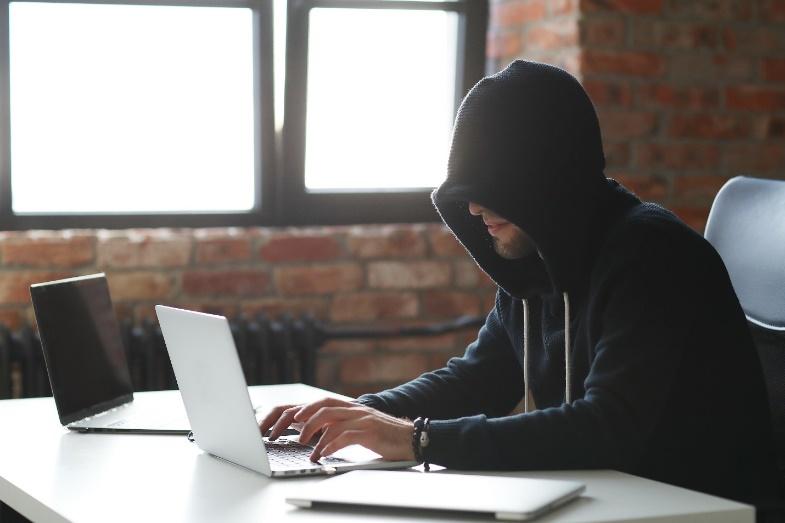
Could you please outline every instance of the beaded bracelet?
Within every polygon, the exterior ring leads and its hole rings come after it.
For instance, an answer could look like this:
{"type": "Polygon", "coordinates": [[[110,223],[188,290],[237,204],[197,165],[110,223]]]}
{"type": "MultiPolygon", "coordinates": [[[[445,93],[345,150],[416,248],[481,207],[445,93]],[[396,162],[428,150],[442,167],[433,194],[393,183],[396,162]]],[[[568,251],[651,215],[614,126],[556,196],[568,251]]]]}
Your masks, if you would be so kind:
{"type": "Polygon", "coordinates": [[[414,429],[412,435],[412,446],[415,459],[418,463],[423,463],[425,472],[429,472],[429,464],[424,458],[422,450],[429,445],[430,441],[428,432],[430,420],[426,418],[419,417],[414,420],[414,429]]]}

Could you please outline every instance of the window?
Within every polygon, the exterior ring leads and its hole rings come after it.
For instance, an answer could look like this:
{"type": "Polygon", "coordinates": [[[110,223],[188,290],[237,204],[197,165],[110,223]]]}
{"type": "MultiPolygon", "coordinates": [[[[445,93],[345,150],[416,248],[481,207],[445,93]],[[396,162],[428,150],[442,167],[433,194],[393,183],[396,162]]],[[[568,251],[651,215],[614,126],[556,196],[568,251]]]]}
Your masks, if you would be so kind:
{"type": "Polygon", "coordinates": [[[0,68],[5,84],[0,84],[0,212],[1,228],[101,227],[335,223],[427,220],[435,217],[427,195],[444,175],[452,120],[460,97],[483,73],[487,7],[483,1],[351,0],[141,0],[119,3],[92,0],[82,3],[35,1],[8,1],[0,6],[0,68]],[[285,103],[274,106],[274,85],[286,87],[276,95],[285,103]],[[278,38],[273,39],[273,6],[276,14],[278,38]]]}

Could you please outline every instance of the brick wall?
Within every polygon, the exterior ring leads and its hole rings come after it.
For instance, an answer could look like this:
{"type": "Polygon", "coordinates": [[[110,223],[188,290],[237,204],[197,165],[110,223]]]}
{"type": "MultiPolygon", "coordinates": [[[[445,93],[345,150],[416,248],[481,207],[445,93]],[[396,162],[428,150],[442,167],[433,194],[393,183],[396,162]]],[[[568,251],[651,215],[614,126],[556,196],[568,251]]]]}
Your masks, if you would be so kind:
{"type": "MultiPolygon", "coordinates": [[[[603,129],[609,175],[619,179],[645,199],[661,202],[674,210],[696,229],[702,230],[712,198],[727,178],[740,174],[785,178],[785,0],[492,0],[488,44],[488,72],[494,72],[518,56],[553,63],[568,69],[583,82],[597,107],[603,129]]],[[[449,319],[460,314],[482,314],[490,308],[493,289],[448,233],[435,224],[273,230],[257,228],[234,229],[25,232],[0,234],[0,322],[15,326],[32,319],[27,287],[32,282],[106,270],[120,316],[150,317],[157,302],[231,314],[264,311],[272,315],[309,311],[333,324],[411,324],[449,319]]],[[[395,384],[441,364],[451,355],[461,353],[471,333],[426,339],[334,342],[323,347],[319,362],[319,385],[353,395],[395,384]]]]}
{"type": "MultiPolygon", "coordinates": [[[[41,231],[0,233],[0,322],[13,328],[34,321],[28,291],[30,283],[102,271],[106,272],[118,316],[140,319],[154,316],[153,305],[161,303],[234,316],[262,312],[274,317],[286,312],[294,315],[309,312],[330,325],[416,325],[452,319],[462,314],[483,315],[492,305],[494,290],[486,276],[467,258],[464,250],[441,224],[283,229],[256,228],[176,230],[164,229],[109,231],[41,231]]],[[[472,332],[417,339],[407,338],[378,341],[332,341],[321,348],[318,369],[318,385],[353,395],[399,383],[444,363],[450,356],[462,352],[472,332]]]]}
{"type": "Polygon", "coordinates": [[[785,0],[492,0],[489,40],[489,70],[497,70],[516,57],[556,63],[573,72],[583,83],[598,109],[604,139],[609,176],[619,179],[643,198],[665,204],[695,228],[702,231],[715,193],[727,179],[740,174],[785,179],[785,0]]]}

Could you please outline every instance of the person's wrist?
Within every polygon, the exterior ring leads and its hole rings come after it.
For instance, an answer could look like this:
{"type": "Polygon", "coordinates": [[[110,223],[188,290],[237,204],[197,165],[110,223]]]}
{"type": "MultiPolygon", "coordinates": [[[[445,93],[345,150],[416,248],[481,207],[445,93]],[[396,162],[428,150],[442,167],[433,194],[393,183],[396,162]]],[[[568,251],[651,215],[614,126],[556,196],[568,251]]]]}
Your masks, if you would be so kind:
{"type": "Polygon", "coordinates": [[[402,448],[404,455],[404,461],[415,461],[416,459],[413,447],[412,446],[412,435],[414,431],[414,425],[413,421],[407,419],[403,419],[404,423],[405,430],[402,432],[402,436],[401,440],[403,444],[402,448]]]}

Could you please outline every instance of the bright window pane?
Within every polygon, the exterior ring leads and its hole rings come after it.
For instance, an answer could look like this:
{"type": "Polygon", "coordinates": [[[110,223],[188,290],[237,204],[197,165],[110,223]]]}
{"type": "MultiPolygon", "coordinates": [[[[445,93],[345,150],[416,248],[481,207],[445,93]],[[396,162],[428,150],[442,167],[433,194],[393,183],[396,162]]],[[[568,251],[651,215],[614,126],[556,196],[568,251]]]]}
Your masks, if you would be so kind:
{"type": "Polygon", "coordinates": [[[373,190],[434,187],[445,177],[450,134],[455,107],[455,76],[458,18],[456,13],[431,10],[356,9],[320,8],[310,11],[309,37],[305,174],[306,189],[314,191],[373,190]]]}
{"type": "Polygon", "coordinates": [[[37,3],[14,2],[10,4],[11,135],[13,210],[18,213],[72,212],[76,213],[229,211],[249,210],[254,206],[253,34],[251,10],[243,8],[37,3]]]}

